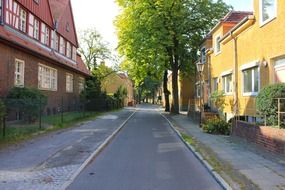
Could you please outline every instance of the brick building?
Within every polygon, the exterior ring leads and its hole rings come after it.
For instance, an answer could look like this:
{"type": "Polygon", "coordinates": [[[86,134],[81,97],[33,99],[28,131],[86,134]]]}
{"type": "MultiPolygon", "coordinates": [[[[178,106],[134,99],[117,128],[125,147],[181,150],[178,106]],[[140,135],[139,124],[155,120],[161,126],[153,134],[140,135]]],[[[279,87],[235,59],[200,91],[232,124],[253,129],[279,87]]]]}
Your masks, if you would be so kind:
{"type": "MultiPolygon", "coordinates": [[[[9,90],[15,86],[37,88],[43,91],[48,97],[48,104],[44,111],[47,113],[54,111],[62,101],[66,104],[79,98],[80,91],[84,88],[84,79],[90,75],[77,51],[78,45],[76,32],[70,0],[0,0],[0,97],[4,97],[8,94],[9,90]]],[[[71,106],[66,106],[65,111],[69,110],[71,106]]]]}

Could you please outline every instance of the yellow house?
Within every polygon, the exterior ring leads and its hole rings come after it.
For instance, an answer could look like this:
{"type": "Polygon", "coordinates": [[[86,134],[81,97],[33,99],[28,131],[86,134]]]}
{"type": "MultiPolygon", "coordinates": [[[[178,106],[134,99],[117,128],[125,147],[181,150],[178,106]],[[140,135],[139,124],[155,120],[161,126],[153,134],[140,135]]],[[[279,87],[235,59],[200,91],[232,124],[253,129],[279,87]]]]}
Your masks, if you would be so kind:
{"type": "Polygon", "coordinates": [[[127,96],[124,102],[125,107],[126,106],[131,105],[134,103],[134,89],[133,82],[129,79],[127,75],[123,73],[113,73],[108,76],[101,82],[102,90],[103,91],[104,91],[108,94],[113,95],[118,89],[121,86],[127,90],[127,96]]]}
{"type": "Polygon", "coordinates": [[[211,92],[218,90],[224,91],[225,95],[226,105],[224,111],[227,120],[236,116],[245,116],[246,121],[254,122],[258,118],[256,110],[256,106],[255,99],[261,89],[266,85],[279,82],[285,82],[285,10],[285,5],[284,0],[254,0],[254,13],[246,12],[238,12],[232,11],[221,20],[212,30],[209,35],[212,36],[212,48],[207,49],[208,56],[207,63],[210,68],[211,83],[210,88],[211,92]]]}
{"type": "MultiPolygon", "coordinates": [[[[178,89],[179,103],[180,111],[187,111],[189,107],[189,99],[190,101],[194,99],[195,89],[193,84],[195,83],[195,78],[191,76],[183,76],[180,74],[179,73],[178,80],[178,89]]],[[[170,103],[170,107],[171,107],[173,99],[172,96],[172,76],[171,71],[168,77],[168,89],[170,92],[169,99],[170,103]]]]}

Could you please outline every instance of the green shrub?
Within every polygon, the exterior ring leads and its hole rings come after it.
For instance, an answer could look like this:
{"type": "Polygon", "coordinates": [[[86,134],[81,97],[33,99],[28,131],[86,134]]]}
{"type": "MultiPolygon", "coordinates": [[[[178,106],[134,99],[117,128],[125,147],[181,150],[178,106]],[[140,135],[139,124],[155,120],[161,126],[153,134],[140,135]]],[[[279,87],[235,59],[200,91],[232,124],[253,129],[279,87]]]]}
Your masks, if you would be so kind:
{"type": "MultiPolygon", "coordinates": [[[[256,106],[258,113],[262,115],[262,116],[266,116],[268,125],[273,125],[277,124],[278,116],[277,117],[278,105],[276,97],[277,98],[285,98],[285,84],[283,83],[279,84],[275,84],[267,86],[261,90],[259,94],[256,99],[256,106]]],[[[281,102],[284,104],[281,104],[281,111],[283,111],[285,107],[284,102],[281,102]]]]}
{"type": "MultiPolygon", "coordinates": [[[[0,102],[0,121],[1,123],[1,119],[5,116],[6,112],[6,109],[3,101],[1,99],[0,102]]],[[[1,125],[1,124],[0,123],[0,125],[1,125]]]]}
{"type": "Polygon", "coordinates": [[[23,114],[23,119],[26,121],[31,122],[35,120],[39,117],[39,114],[47,104],[47,98],[40,90],[36,89],[29,88],[25,88],[13,87],[15,88],[11,89],[6,99],[6,104],[8,109],[11,110],[17,111],[23,114]]]}
{"type": "Polygon", "coordinates": [[[230,129],[231,125],[225,121],[221,119],[217,118],[212,118],[214,119],[210,119],[204,124],[203,124],[202,128],[204,132],[212,134],[218,134],[229,135],[230,133],[230,129]]]}
{"type": "Polygon", "coordinates": [[[213,102],[214,106],[219,110],[217,111],[223,112],[225,105],[226,105],[225,100],[225,93],[222,91],[215,91],[211,93],[210,100],[213,102]]]}

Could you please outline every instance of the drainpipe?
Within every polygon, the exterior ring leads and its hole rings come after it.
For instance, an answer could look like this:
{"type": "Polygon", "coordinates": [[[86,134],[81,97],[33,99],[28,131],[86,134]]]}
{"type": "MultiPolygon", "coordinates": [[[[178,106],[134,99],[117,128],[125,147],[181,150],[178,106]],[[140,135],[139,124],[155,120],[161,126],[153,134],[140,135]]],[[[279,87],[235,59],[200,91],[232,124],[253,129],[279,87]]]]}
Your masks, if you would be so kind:
{"type": "Polygon", "coordinates": [[[233,38],[234,46],[234,62],[233,79],[233,86],[234,102],[233,101],[234,121],[236,125],[237,123],[237,118],[239,113],[239,109],[238,92],[238,59],[237,42],[237,36],[233,36],[232,32],[230,33],[232,40],[233,38]]]}

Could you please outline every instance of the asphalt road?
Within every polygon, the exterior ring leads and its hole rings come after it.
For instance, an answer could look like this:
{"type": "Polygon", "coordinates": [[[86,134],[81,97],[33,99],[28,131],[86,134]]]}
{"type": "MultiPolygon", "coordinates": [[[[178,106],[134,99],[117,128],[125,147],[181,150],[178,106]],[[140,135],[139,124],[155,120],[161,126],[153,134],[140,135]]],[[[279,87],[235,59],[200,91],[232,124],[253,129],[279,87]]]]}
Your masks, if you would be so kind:
{"type": "Polygon", "coordinates": [[[154,108],[149,106],[141,108],[114,139],[100,154],[94,161],[87,166],[68,188],[70,190],[76,190],[80,189],[89,190],[166,190],[215,190],[222,189],[219,185],[192,153],[186,147],[172,130],[167,122],[154,108]]]}

